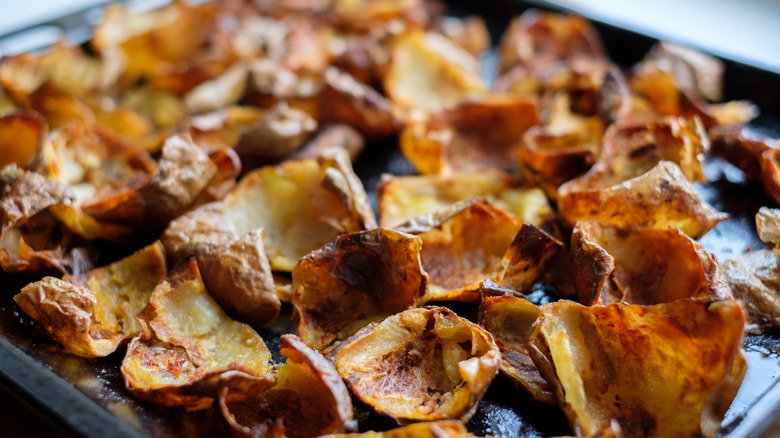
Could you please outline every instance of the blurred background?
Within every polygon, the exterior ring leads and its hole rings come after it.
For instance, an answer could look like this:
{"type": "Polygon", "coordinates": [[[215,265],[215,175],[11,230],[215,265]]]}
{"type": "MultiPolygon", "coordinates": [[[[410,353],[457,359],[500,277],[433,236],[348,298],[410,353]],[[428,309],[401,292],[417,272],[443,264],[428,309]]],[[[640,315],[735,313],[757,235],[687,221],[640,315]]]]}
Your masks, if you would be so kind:
{"type": "MultiPolygon", "coordinates": [[[[577,11],[604,22],[637,31],[659,39],[666,39],[684,44],[720,56],[780,73],[780,0],[631,0],[557,0],[549,2],[577,11]]],[[[95,7],[109,2],[105,0],[3,0],[2,11],[0,15],[0,35],[5,35],[35,25],[95,7]]],[[[16,53],[56,41],[61,33],[56,28],[50,27],[26,33],[0,43],[0,49],[5,53],[16,53]]],[[[123,1],[144,8],[167,3],[167,0],[128,0],[123,1]]],[[[88,28],[74,30],[70,36],[76,40],[88,37],[88,28]]],[[[96,9],[91,18],[96,21],[100,14],[96,9]]]]}

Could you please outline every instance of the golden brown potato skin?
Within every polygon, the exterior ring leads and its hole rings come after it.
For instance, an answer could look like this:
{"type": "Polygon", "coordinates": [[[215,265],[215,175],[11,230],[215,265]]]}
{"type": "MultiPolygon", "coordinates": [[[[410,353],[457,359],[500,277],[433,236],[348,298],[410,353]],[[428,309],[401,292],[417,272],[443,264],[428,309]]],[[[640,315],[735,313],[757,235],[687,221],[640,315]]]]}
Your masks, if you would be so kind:
{"type": "Polygon", "coordinates": [[[207,154],[190,140],[177,135],[166,140],[156,172],[146,184],[115,196],[102,199],[84,206],[85,212],[102,221],[131,225],[146,229],[156,229],[167,225],[169,221],[183,213],[206,187],[218,170],[207,154]]]}
{"type": "Polygon", "coordinates": [[[291,438],[303,438],[343,432],[355,429],[356,423],[353,418],[353,408],[349,392],[333,364],[318,352],[305,345],[296,335],[281,335],[280,342],[281,353],[288,357],[288,361],[278,367],[276,373],[277,384],[259,395],[242,401],[226,402],[230,393],[224,390],[220,395],[220,409],[234,437],[267,437],[281,435],[291,438]]]}
{"type": "Polygon", "coordinates": [[[337,340],[342,340],[369,322],[376,321],[417,304],[427,290],[428,278],[421,265],[420,252],[422,243],[419,237],[387,229],[379,228],[371,230],[341,235],[332,242],[300,259],[292,271],[294,293],[292,301],[297,321],[297,333],[306,344],[320,351],[337,340]]]}
{"type": "Polygon", "coordinates": [[[714,256],[708,253],[702,245],[676,230],[662,230],[632,226],[606,224],[602,222],[589,221],[578,223],[573,230],[571,246],[571,265],[580,303],[587,305],[621,302],[645,305],[664,303],[686,298],[701,298],[710,296],[721,299],[733,298],[732,293],[714,256]]]}
{"type": "Polygon", "coordinates": [[[162,245],[159,241],[115,263],[75,276],[66,276],[61,280],[51,277],[27,285],[14,299],[25,312],[42,325],[49,335],[63,345],[66,351],[84,357],[102,357],[113,353],[117,347],[137,334],[141,327],[133,318],[146,306],[153,290],[168,275],[164,251],[162,245]]]}
{"type": "Polygon", "coordinates": [[[239,400],[260,392],[274,384],[271,362],[271,354],[260,336],[248,325],[230,319],[209,295],[203,283],[196,261],[191,258],[174,268],[168,279],[156,288],[147,306],[137,317],[142,326],[142,332],[130,342],[121,369],[126,388],[133,394],[143,399],[168,406],[183,406],[191,410],[205,409],[212,405],[222,388],[231,388],[229,400],[239,400]]]}
{"type": "Polygon", "coordinates": [[[399,176],[383,174],[377,189],[378,207],[380,218],[380,225],[384,227],[397,227],[403,223],[421,215],[431,213],[457,202],[482,197],[492,204],[519,217],[525,222],[540,227],[555,215],[542,190],[526,186],[520,179],[512,177],[502,172],[494,170],[471,174],[456,173],[447,175],[399,176]]]}
{"type": "Polygon", "coordinates": [[[528,334],[529,351],[542,376],[553,385],[559,404],[566,414],[575,433],[579,436],[588,436],[609,428],[611,421],[617,421],[624,437],[666,436],[671,437],[712,437],[720,428],[720,424],[744,377],[747,367],[740,350],[744,321],[740,305],[733,300],[711,302],[705,299],[683,299],[671,303],[648,306],[621,304],[586,307],[570,301],[562,301],[543,305],[538,319],[528,334]]]}
{"type": "Polygon", "coordinates": [[[528,353],[528,348],[525,344],[526,335],[539,314],[539,308],[523,297],[509,294],[498,296],[487,296],[483,298],[479,310],[479,324],[493,336],[502,356],[500,370],[521,392],[525,396],[539,403],[554,406],[557,402],[552,388],[542,376],[528,353]]]}
{"type": "Polygon", "coordinates": [[[234,313],[254,325],[260,326],[274,319],[279,313],[281,305],[275,290],[271,268],[266,255],[262,239],[262,231],[251,231],[243,235],[233,232],[229,223],[223,218],[221,203],[212,203],[203,206],[172,221],[162,238],[172,264],[178,263],[191,255],[195,257],[204,275],[204,281],[210,293],[228,312],[234,313]]]}
{"type": "Polygon", "coordinates": [[[749,320],[749,331],[753,333],[759,333],[773,327],[780,327],[780,277],[780,268],[776,254],[768,250],[749,251],[749,252],[735,256],[721,265],[728,283],[733,292],[734,296],[742,301],[749,320]]]}
{"type": "Polygon", "coordinates": [[[40,146],[48,130],[48,126],[45,119],[35,112],[16,112],[0,118],[0,156],[0,168],[14,162],[19,168],[25,168],[36,151],[40,146]]]}
{"type": "Polygon", "coordinates": [[[10,164],[0,170],[0,219],[2,223],[0,230],[0,267],[4,272],[16,275],[41,276],[47,274],[83,273],[93,266],[94,255],[89,249],[77,246],[73,235],[58,222],[45,214],[47,209],[73,199],[73,192],[68,186],[49,179],[37,173],[18,169],[15,164],[10,164]]]}
{"type": "Polygon", "coordinates": [[[350,339],[335,355],[336,368],[357,396],[381,414],[391,417],[401,424],[411,421],[427,421],[449,419],[469,420],[476,410],[479,401],[498,371],[501,355],[491,335],[475,324],[442,307],[425,307],[410,309],[392,316],[350,339]]]}
{"type": "Polygon", "coordinates": [[[648,172],[640,176],[610,187],[580,189],[573,185],[576,179],[566,183],[559,188],[558,204],[561,214],[567,223],[573,226],[577,221],[598,220],[620,225],[637,225],[663,229],[676,228],[693,238],[698,238],[728,217],[702,201],[692,184],[687,180],[678,166],[671,162],[661,161],[648,172]]]}
{"type": "Polygon", "coordinates": [[[338,434],[326,435],[320,438],[469,438],[474,436],[468,432],[464,424],[459,421],[441,420],[443,421],[426,422],[411,424],[406,426],[383,432],[377,432],[371,431],[362,433],[346,434],[338,434]]]}

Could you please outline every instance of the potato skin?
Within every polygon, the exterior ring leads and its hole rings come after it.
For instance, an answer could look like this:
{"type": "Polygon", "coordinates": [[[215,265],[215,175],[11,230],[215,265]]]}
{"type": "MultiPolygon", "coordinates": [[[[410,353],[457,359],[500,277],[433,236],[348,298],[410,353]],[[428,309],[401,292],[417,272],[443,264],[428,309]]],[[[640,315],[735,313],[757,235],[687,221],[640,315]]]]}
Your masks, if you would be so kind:
{"type": "Polygon", "coordinates": [[[381,414],[391,417],[401,424],[411,421],[429,421],[449,419],[469,420],[476,410],[478,403],[498,371],[501,355],[491,335],[475,324],[442,307],[425,307],[410,309],[389,317],[350,339],[335,355],[336,368],[357,396],[381,414]]]}
{"type": "Polygon", "coordinates": [[[341,235],[332,242],[300,259],[293,270],[293,303],[297,325],[297,333],[306,344],[316,349],[321,350],[336,341],[344,339],[364,325],[416,305],[427,290],[428,278],[422,267],[420,259],[421,241],[419,237],[384,228],[341,235]]]}
{"type": "Polygon", "coordinates": [[[156,288],[147,306],[137,317],[143,329],[129,344],[121,369],[126,388],[139,398],[168,406],[182,406],[190,410],[206,409],[213,404],[222,388],[231,388],[229,400],[239,400],[258,393],[273,385],[271,354],[260,336],[249,326],[231,319],[209,295],[201,278],[196,261],[192,257],[172,270],[170,277],[156,288]]]}
{"type": "Polygon", "coordinates": [[[500,370],[524,396],[539,403],[552,406],[556,406],[557,402],[551,385],[542,377],[528,352],[528,348],[525,344],[525,338],[539,314],[539,308],[525,298],[511,294],[506,294],[498,296],[485,296],[480,305],[478,323],[493,336],[502,356],[500,370]]]}
{"type": "Polygon", "coordinates": [[[665,230],[623,225],[612,225],[595,221],[578,222],[573,231],[571,246],[571,265],[580,303],[588,305],[622,302],[645,305],[658,304],[684,298],[701,298],[710,296],[721,299],[734,298],[717,261],[698,243],[677,230],[665,230]]]}
{"type": "Polygon", "coordinates": [[[532,359],[545,379],[553,386],[560,406],[566,414],[575,433],[580,436],[588,436],[610,428],[611,421],[617,421],[624,437],[666,436],[683,437],[714,436],[744,377],[747,367],[740,350],[745,316],[736,300],[712,301],[705,299],[684,299],[669,303],[647,306],[618,303],[604,306],[587,307],[565,300],[541,306],[541,313],[528,334],[527,341],[532,359]]]}
{"type": "Polygon", "coordinates": [[[277,367],[276,376],[277,384],[259,395],[241,401],[227,402],[230,393],[224,389],[220,395],[220,409],[234,437],[249,438],[263,436],[275,436],[282,431],[283,435],[291,438],[317,436],[332,433],[342,433],[356,428],[356,422],[353,418],[353,408],[349,392],[333,364],[318,352],[305,345],[297,336],[288,334],[280,337],[281,353],[289,358],[287,362],[277,367]]]}

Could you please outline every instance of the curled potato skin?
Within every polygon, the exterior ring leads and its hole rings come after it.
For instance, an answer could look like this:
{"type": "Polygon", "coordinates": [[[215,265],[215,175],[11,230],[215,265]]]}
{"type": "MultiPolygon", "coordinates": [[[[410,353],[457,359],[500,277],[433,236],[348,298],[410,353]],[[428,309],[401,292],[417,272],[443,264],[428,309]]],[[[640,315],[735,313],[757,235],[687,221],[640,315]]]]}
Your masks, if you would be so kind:
{"type": "Polygon", "coordinates": [[[475,324],[442,307],[423,307],[404,311],[360,332],[340,348],[335,356],[336,368],[357,396],[381,414],[391,417],[401,424],[411,421],[426,421],[452,419],[468,421],[475,412],[478,403],[498,371],[501,355],[491,335],[475,324]]]}
{"type": "Polygon", "coordinates": [[[721,299],[732,298],[732,293],[716,259],[704,249],[702,245],[676,230],[661,230],[632,226],[622,226],[606,224],[602,222],[579,222],[572,233],[571,256],[572,269],[580,303],[588,305],[618,302],[646,305],[663,303],[685,298],[701,298],[710,296],[721,299]]]}
{"type": "Polygon", "coordinates": [[[259,395],[242,401],[228,402],[229,394],[227,390],[223,390],[220,395],[220,409],[231,430],[233,436],[250,438],[282,435],[291,438],[317,436],[354,430],[356,423],[353,418],[353,409],[349,392],[333,364],[318,352],[305,345],[296,335],[281,335],[280,342],[281,353],[288,357],[287,363],[278,366],[276,374],[277,384],[259,395]]]}
{"type": "Polygon", "coordinates": [[[528,398],[542,404],[553,406],[557,403],[552,387],[541,375],[528,352],[528,348],[525,344],[525,338],[539,314],[539,308],[525,298],[510,294],[506,294],[498,296],[485,296],[480,304],[478,321],[480,325],[493,336],[502,356],[500,371],[528,398]]]}
{"type": "Polygon", "coordinates": [[[66,351],[84,357],[104,357],[114,352],[119,346],[137,334],[142,327],[132,318],[145,307],[154,288],[166,277],[167,269],[163,246],[158,241],[132,255],[105,267],[97,268],[83,274],[72,276],[64,276],[62,280],[52,277],[47,277],[40,281],[26,285],[14,299],[23,310],[45,328],[48,334],[63,345],[66,351]]]}
{"type": "Polygon", "coordinates": [[[332,242],[300,259],[292,273],[294,294],[292,300],[297,321],[297,333],[306,344],[316,349],[321,350],[336,341],[344,339],[369,322],[376,321],[417,304],[427,289],[428,277],[422,267],[420,259],[421,241],[419,237],[388,229],[379,228],[371,230],[341,235],[332,242]]]}
{"type": "Polygon", "coordinates": [[[739,303],[734,300],[683,299],[674,302],[648,306],[622,304],[586,307],[570,301],[542,305],[539,317],[528,334],[527,341],[532,359],[544,377],[553,387],[560,406],[564,410],[575,433],[580,436],[589,436],[609,428],[612,421],[617,422],[625,437],[664,436],[713,436],[720,428],[720,422],[737,392],[747,369],[746,362],[740,351],[743,336],[744,316],[739,303]]]}
{"type": "Polygon", "coordinates": [[[212,405],[222,388],[231,388],[229,400],[239,400],[260,392],[273,385],[271,354],[261,337],[249,326],[231,319],[207,293],[195,260],[191,258],[173,269],[171,275],[155,289],[148,305],[137,317],[143,329],[129,344],[121,369],[126,388],[139,398],[167,406],[182,406],[190,410],[205,409],[212,405]]]}

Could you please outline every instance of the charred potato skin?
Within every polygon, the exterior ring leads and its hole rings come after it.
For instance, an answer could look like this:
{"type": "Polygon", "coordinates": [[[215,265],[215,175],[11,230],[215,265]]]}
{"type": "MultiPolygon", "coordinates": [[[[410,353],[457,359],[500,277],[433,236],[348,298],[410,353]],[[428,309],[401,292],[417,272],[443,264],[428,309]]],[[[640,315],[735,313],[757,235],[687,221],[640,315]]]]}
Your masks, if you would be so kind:
{"type": "Polygon", "coordinates": [[[220,394],[220,409],[234,437],[257,437],[257,432],[264,429],[267,431],[284,429],[284,436],[318,436],[326,434],[337,434],[355,430],[356,422],[353,418],[353,408],[349,392],[333,364],[318,352],[305,345],[297,336],[288,334],[280,337],[281,354],[288,357],[288,361],[277,369],[277,384],[257,397],[235,402],[226,402],[230,394],[224,389],[220,394]]]}
{"type": "Polygon", "coordinates": [[[539,313],[539,308],[525,298],[510,294],[506,294],[498,296],[483,296],[479,309],[478,323],[493,336],[502,356],[500,370],[524,396],[539,403],[554,406],[558,403],[552,388],[542,376],[530,356],[525,341],[527,334],[539,313]]]}
{"type": "Polygon", "coordinates": [[[336,367],[341,375],[349,384],[354,394],[381,414],[391,417],[401,424],[411,421],[428,421],[450,419],[469,420],[476,410],[477,404],[498,372],[501,355],[491,335],[475,324],[454,314],[450,309],[439,307],[424,307],[406,310],[360,332],[350,339],[346,345],[341,345],[335,357],[336,367]],[[465,342],[465,350],[454,351],[451,342],[465,342]],[[418,367],[424,367],[422,375],[418,367]]]}
{"type": "Polygon", "coordinates": [[[618,302],[645,305],[659,304],[685,298],[701,298],[710,296],[720,299],[729,299],[733,296],[717,261],[702,245],[686,236],[678,230],[662,230],[632,226],[609,225],[602,222],[578,222],[572,233],[571,250],[571,261],[579,302],[586,305],[603,304],[618,302]]]}
{"type": "Polygon", "coordinates": [[[342,340],[364,325],[416,305],[427,290],[429,278],[422,267],[420,256],[422,243],[419,237],[383,228],[341,235],[332,242],[300,259],[293,270],[293,296],[294,316],[297,321],[297,333],[306,344],[320,351],[337,340],[342,340]]]}

